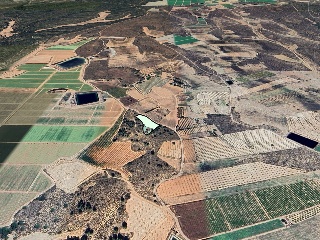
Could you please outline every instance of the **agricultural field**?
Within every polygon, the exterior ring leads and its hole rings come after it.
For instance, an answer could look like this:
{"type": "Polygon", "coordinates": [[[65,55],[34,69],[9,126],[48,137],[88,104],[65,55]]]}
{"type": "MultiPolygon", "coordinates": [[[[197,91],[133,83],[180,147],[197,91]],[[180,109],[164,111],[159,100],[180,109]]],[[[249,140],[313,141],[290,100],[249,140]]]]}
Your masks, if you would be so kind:
{"type": "Polygon", "coordinates": [[[90,39],[82,40],[80,41],[72,44],[64,45],[57,45],[46,48],[49,50],[75,50],[85,44],[93,40],[92,38],[88,38],[90,39]]]}
{"type": "MultiPolygon", "coordinates": [[[[123,0],[116,1],[86,0],[56,2],[35,0],[29,3],[4,0],[10,4],[0,10],[3,19],[0,31],[0,200],[4,203],[0,213],[0,225],[14,228],[10,221],[24,221],[13,232],[14,240],[25,236],[31,240],[35,231],[60,239],[173,239],[237,239],[250,238],[303,240],[297,226],[310,220],[312,225],[302,227],[312,239],[317,239],[319,221],[312,222],[320,213],[320,177],[319,146],[310,148],[290,135],[295,133],[319,143],[319,48],[320,34],[317,19],[320,15],[318,3],[294,2],[279,4],[274,0],[244,0],[238,1],[198,0],[123,0]],[[72,91],[92,91],[98,92],[99,100],[82,106],[72,91]],[[86,61],[80,63],[69,70],[63,69],[63,63],[78,57],[86,61]],[[296,224],[282,229],[286,220],[296,224]],[[39,21],[31,21],[29,17],[35,15],[39,21]],[[145,119],[152,123],[149,131],[145,119]]],[[[0,228],[0,238],[4,238],[5,228],[0,228]]]]}
{"type": "Polygon", "coordinates": [[[203,199],[206,195],[205,193],[209,192],[237,186],[260,182],[264,181],[302,173],[302,171],[258,162],[250,164],[243,164],[238,166],[209,171],[203,173],[186,175],[164,182],[158,187],[157,191],[161,199],[163,199],[166,203],[173,204],[181,203],[185,201],[188,201],[193,198],[198,199],[203,199]]]}
{"type": "Polygon", "coordinates": [[[174,35],[174,44],[176,45],[180,45],[194,43],[199,41],[199,40],[191,36],[184,36],[174,35]]]}
{"type": "Polygon", "coordinates": [[[144,154],[145,154],[145,151],[132,151],[132,146],[131,142],[115,142],[110,146],[106,148],[96,147],[98,148],[92,148],[88,154],[90,158],[94,160],[95,161],[97,165],[108,168],[117,170],[121,170],[122,167],[128,163],[140,157],[144,154]]]}
{"type": "Polygon", "coordinates": [[[21,141],[24,142],[59,142],[78,143],[82,143],[91,142],[106,130],[106,127],[84,126],[58,126],[34,125],[30,129],[21,141]]]}
{"type": "Polygon", "coordinates": [[[168,5],[171,6],[189,6],[193,4],[204,4],[205,2],[205,0],[166,0],[168,1],[168,5]]]}
{"type": "Polygon", "coordinates": [[[32,184],[35,180],[39,171],[40,171],[41,167],[40,165],[24,165],[26,166],[18,165],[5,165],[1,167],[0,172],[0,191],[28,191],[32,184]],[[19,176],[19,178],[16,177],[19,176]]]}
{"type": "Polygon", "coordinates": [[[306,112],[298,114],[298,116],[291,116],[287,118],[287,122],[289,130],[289,131],[300,135],[306,137],[315,141],[320,142],[320,136],[319,138],[320,132],[319,126],[320,122],[320,114],[316,112],[306,112]]]}
{"type": "Polygon", "coordinates": [[[142,83],[136,84],[136,89],[141,93],[144,95],[149,94],[153,87],[160,87],[166,84],[167,80],[162,79],[159,77],[152,77],[149,79],[145,79],[142,83]]]}
{"type": "Polygon", "coordinates": [[[274,133],[270,131],[262,129],[256,130],[251,130],[223,135],[219,137],[211,137],[195,139],[193,141],[195,148],[197,159],[197,161],[212,161],[216,159],[230,158],[240,156],[277,151],[281,150],[298,148],[300,145],[292,141],[274,133]]]}
{"type": "Polygon", "coordinates": [[[170,206],[176,215],[180,216],[179,221],[184,233],[191,239],[203,238],[223,231],[235,229],[282,216],[291,213],[306,209],[312,206],[318,205],[320,200],[319,195],[320,193],[318,184],[311,180],[298,182],[287,185],[278,186],[252,191],[217,197],[205,200],[186,203],[170,206]],[[194,216],[207,215],[202,222],[190,221],[192,218],[190,214],[194,216]],[[193,228],[193,234],[189,231],[193,228]],[[207,229],[205,233],[203,229],[207,229]],[[205,204],[206,208],[203,207],[205,204]],[[216,219],[218,216],[219,220],[216,219]]]}
{"type": "Polygon", "coordinates": [[[149,239],[153,239],[166,240],[172,226],[173,226],[174,222],[171,216],[163,208],[136,196],[132,196],[130,200],[127,202],[126,207],[129,216],[128,221],[128,230],[137,233],[133,236],[132,240],[149,239]],[[143,221],[140,219],[144,219],[143,221]]]}
{"type": "Polygon", "coordinates": [[[278,219],[274,219],[276,220],[269,221],[238,230],[216,236],[210,239],[211,240],[230,240],[230,239],[234,240],[238,240],[250,237],[264,233],[279,229],[284,227],[283,223],[278,219]]]}
{"type": "Polygon", "coordinates": [[[164,142],[161,146],[157,154],[157,156],[166,162],[170,165],[177,169],[181,168],[180,167],[181,157],[182,159],[181,142],[179,141],[173,141],[171,142],[167,141],[169,142],[164,142]]]}

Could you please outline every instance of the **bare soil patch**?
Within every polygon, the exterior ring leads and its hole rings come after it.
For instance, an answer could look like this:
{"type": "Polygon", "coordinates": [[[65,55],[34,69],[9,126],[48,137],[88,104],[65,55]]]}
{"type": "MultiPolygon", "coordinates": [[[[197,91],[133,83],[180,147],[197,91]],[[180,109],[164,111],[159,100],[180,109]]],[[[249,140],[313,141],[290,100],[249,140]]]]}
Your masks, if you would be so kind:
{"type": "Polygon", "coordinates": [[[7,38],[13,36],[14,34],[13,25],[14,27],[15,22],[16,21],[12,20],[8,23],[8,26],[0,32],[0,36],[5,37],[3,38],[7,38]]]}
{"type": "Polygon", "coordinates": [[[129,215],[128,222],[128,231],[132,232],[134,233],[131,239],[134,240],[149,239],[166,240],[171,229],[174,224],[172,217],[161,207],[142,199],[135,196],[132,196],[128,201],[126,205],[126,209],[129,215]]]}

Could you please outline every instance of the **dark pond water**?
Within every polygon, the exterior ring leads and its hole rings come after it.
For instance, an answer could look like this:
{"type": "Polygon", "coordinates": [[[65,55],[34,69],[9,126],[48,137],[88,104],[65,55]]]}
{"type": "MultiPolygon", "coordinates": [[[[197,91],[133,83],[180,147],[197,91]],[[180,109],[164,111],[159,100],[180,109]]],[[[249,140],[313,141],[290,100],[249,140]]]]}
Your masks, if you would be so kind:
{"type": "Polygon", "coordinates": [[[79,66],[85,63],[85,59],[81,58],[75,58],[71,59],[61,63],[58,63],[58,67],[59,66],[63,68],[67,69],[79,66]]]}
{"type": "Polygon", "coordinates": [[[77,105],[81,105],[95,102],[99,101],[99,97],[97,92],[84,92],[82,93],[76,93],[76,99],[77,105]]]}
{"type": "Polygon", "coordinates": [[[319,143],[315,141],[305,137],[299,135],[294,133],[289,133],[287,137],[288,138],[301,144],[306,146],[310,148],[315,148],[318,144],[319,143]]]}

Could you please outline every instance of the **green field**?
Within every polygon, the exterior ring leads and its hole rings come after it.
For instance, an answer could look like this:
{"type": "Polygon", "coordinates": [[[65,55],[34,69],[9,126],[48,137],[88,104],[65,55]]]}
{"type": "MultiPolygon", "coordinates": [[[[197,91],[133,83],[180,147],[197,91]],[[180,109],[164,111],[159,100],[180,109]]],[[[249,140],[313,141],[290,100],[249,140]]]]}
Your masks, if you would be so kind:
{"type": "Polygon", "coordinates": [[[47,48],[49,50],[75,50],[79,47],[91,41],[92,40],[94,39],[92,38],[89,39],[80,41],[76,43],[68,45],[58,45],[47,48]]]}
{"type": "Polygon", "coordinates": [[[19,65],[18,69],[28,71],[39,71],[45,66],[47,65],[45,64],[24,64],[20,66],[19,65]]]}
{"type": "Polygon", "coordinates": [[[171,6],[190,6],[192,4],[204,4],[205,2],[205,0],[167,0],[168,5],[171,6]]]}
{"type": "Polygon", "coordinates": [[[272,218],[273,218],[294,212],[305,209],[304,205],[301,202],[293,192],[290,186],[285,185],[283,186],[278,186],[270,188],[255,191],[255,193],[259,200],[266,210],[270,216],[272,218]]]}
{"type": "Polygon", "coordinates": [[[20,103],[24,101],[31,93],[20,93],[4,92],[0,92],[0,103],[4,104],[5,103],[20,103]]]}
{"type": "Polygon", "coordinates": [[[37,178],[34,182],[30,190],[36,192],[42,192],[46,190],[52,185],[52,181],[51,180],[48,176],[41,172],[40,172],[37,178]]]}
{"type": "Polygon", "coordinates": [[[51,83],[53,84],[47,83],[49,84],[44,84],[42,88],[44,89],[61,88],[66,88],[71,89],[77,91],[78,91],[82,88],[83,84],[84,83],[51,83]]]}
{"type": "Polygon", "coordinates": [[[270,221],[259,224],[245,228],[235,231],[216,236],[210,239],[213,240],[238,240],[254,236],[260,234],[275,230],[284,227],[283,223],[278,219],[277,219],[270,221]]]}
{"type": "Polygon", "coordinates": [[[17,166],[5,165],[0,167],[0,190],[11,191],[26,191],[28,190],[35,179],[38,173],[41,168],[41,166],[29,165],[19,165],[17,166]]]}
{"type": "Polygon", "coordinates": [[[222,4],[222,6],[224,6],[225,8],[232,9],[236,7],[232,4],[222,4]]]}
{"type": "Polygon", "coordinates": [[[222,212],[217,203],[215,199],[211,199],[206,201],[205,200],[205,204],[207,215],[207,220],[209,224],[210,233],[212,234],[216,233],[225,232],[230,230],[227,225],[222,212]]]}
{"type": "Polygon", "coordinates": [[[232,229],[233,229],[253,224],[261,221],[268,220],[268,218],[263,211],[255,199],[250,192],[245,192],[245,193],[227,196],[219,197],[215,199],[220,206],[223,210],[224,214],[232,229]]]}
{"type": "Polygon", "coordinates": [[[55,126],[39,125],[35,125],[31,127],[31,128],[23,138],[21,141],[24,142],[71,142],[78,143],[76,142],[83,143],[92,141],[107,129],[105,127],[85,126],[55,126]]]}
{"type": "Polygon", "coordinates": [[[174,35],[174,43],[175,45],[179,45],[193,43],[198,41],[200,41],[191,36],[184,36],[174,35]]]}
{"type": "Polygon", "coordinates": [[[85,84],[84,84],[80,90],[81,91],[90,91],[95,89],[89,85],[85,84]]]}

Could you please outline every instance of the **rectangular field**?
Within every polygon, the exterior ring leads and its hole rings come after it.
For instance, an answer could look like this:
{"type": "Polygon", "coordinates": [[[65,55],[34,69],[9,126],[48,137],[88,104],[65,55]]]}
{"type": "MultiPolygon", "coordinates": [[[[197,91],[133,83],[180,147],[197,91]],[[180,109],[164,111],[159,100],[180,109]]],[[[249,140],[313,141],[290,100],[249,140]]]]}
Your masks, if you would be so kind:
{"type": "Polygon", "coordinates": [[[13,143],[0,143],[0,148],[7,151],[0,151],[0,163],[4,162],[8,164],[49,164],[62,157],[70,157],[76,154],[83,149],[86,145],[86,143],[33,143],[21,143],[17,144],[13,143]]]}
{"type": "Polygon", "coordinates": [[[29,165],[24,165],[15,166],[9,165],[5,165],[0,167],[0,192],[1,190],[10,191],[27,191],[35,179],[37,175],[41,168],[41,166],[29,165]]]}
{"type": "Polygon", "coordinates": [[[39,71],[45,66],[47,65],[45,64],[25,64],[20,66],[17,68],[21,70],[32,71],[39,71]]]}
{"type": "Polygon", "coordinates": [[[199,40],[191,36],[182,36],[174,35],[174,41],[175,45],[179,45],[193,43],[199,41],[199,40]]]}
{"type": "Polygon", "coordinates": [[[266,210],[271,218],[273,218],[284,215],[301,210],[305,208],[303,204],[302,203],[292,191],[289,184],[289,186],[283,185],[285,186],[278,186],[270,188],[255,191],[255,193],[259,200],[266,210]]]}
{"type": "Polygon", "coordinates": [[[217,233],[224,232],[231,230],[229,227],[225,218],[215,199],[211,199],[207,201],[205,201],[207,216],[207,217],[209,224],[210,233],[213,234],[217,233]]]}
{"type": "Polygon", "coordinates": [[[91,142],[102,133],[106,130],[106,127],[98,126],[55,126],[39,125],[35,125],[29,130],[27,134],[23,137],[22,142],[67,142],[80,143],[91,142]]]}
{"type": "Polygon", "coordinates": [[[275,230],[284,227],[283,223],[278,219],[277,219],[270,221],[259,224],[245,228],[235,231],[216,236],[210,239],[213,240],[238,240],[251,237],[260,234],[275,230]]]}
{"type": "Polygon", "coordinates": [[[89,39],[80,41],[73,44],[65,45],[58,45],[47,48],[47,50],[75,50],[79,47],[83,45],[92,40],[92,38],[89,39]]]}
{"type": "Polygon", "coordinates": [[[245,193],[228,196],[225,196],[216,198],[217,202],[224,212],[225,216],[231,227],[233,229],[253,224],[261,221],[268,220],[268,218],[253,196],[249,192],[245,192],[245,193]]]}

